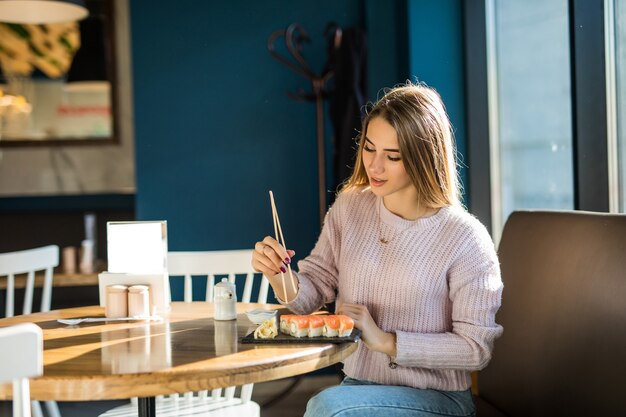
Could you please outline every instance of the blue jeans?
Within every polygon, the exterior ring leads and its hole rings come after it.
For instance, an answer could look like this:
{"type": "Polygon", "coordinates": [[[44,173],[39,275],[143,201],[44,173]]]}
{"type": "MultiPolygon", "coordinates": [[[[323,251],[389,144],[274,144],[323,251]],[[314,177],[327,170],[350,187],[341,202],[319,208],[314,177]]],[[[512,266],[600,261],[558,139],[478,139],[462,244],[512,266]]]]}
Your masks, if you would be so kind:
{"type": "Polygon", "coordinates": [[[372,416],[397,417],[410,417],[475,416],[475,409],[470,390],[462,391],[441,391],[429,389],[419,389],[403,386],[382,385],[367,381],[362,381],[346,377],[340,385],[328,388],[324,390],[308,401],[305,417],[368,417],[372,416]]]}

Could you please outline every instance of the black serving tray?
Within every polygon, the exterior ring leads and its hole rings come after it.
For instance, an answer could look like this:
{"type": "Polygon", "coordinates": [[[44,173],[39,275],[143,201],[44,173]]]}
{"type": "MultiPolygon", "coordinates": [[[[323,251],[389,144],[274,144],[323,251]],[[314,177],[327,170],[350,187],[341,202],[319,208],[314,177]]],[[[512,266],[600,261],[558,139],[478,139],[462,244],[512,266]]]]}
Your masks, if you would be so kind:
{"type": "Polygon", "coordinates": [[[298,338],[287,334],[279,333],[274,339],[254,339],[254,332],[253,332],[245,336],[241,339],[241,343],[246,344],[314,344],[318,343],[329,344],[327,343],[339,344],[349,342],[355,342],[359,340],[362,332],[358,329],[354,328],[350,336],[346,337],[304,337],[298,338]]]}

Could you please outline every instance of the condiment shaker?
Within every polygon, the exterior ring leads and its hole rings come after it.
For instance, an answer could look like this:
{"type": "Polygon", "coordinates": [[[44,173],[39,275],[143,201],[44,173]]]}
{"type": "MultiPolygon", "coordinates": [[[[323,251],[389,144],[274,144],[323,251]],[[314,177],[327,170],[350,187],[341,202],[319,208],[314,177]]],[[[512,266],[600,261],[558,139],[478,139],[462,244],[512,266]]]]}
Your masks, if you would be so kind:
{"type": "Polygon", "coordinates": [[[128,298],[127,293],[128,289],[126,285],[110,285],[106,287],[106,292],[105,315],[108,318],[128,317],[128,298]]]}
{"type": "Polygon", "coordinates": [[[69,246],[71,247],[64,247],[62,251],[62,262],[63,270],[65,274],[75,274],[76,270],[77,256],[76,247],[69,246]]]}
{"type": "Polygon", "coordinates": [[[214,290],[214,298],[215,320],[234,320],[237,318],[236,305],[237,300],[236,297],[236,288],[234,283],[229,282],[227,278],[223,278],[221,282],[215,285],[214,290]]]}
{"type": "Polygon", "coordinates": [[[83,274],[90,274],[94,272],[94,241],[88,240],[83,240],[81,244],[79,270],[83,274]]]}
{"type": "Polygon", "coordinates": [[[135,285],[128,288],[128,313],[130,317],[149,317],[151,311],[150,307],[149,286],[143,285],[135,285]]]}

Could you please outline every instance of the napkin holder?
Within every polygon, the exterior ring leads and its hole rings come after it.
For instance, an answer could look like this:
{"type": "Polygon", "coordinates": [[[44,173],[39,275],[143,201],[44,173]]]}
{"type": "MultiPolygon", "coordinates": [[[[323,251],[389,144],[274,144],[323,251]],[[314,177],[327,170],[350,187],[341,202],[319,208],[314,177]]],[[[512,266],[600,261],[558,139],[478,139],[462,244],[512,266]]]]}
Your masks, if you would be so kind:
{"type": "Polygon", "coordinates": [[[150,289],[150,300],[151,310],[156,314],[162,314],[166,313],[170,310],[171,300],[169,285],[169,277],[167,273],[153,274],[142,274],[120,273],[103,272],[98,275],[99,283],[99,294],[100,306],[106,307],[106,288],[110,285],[120,284],[128,286],[137,285],[147,285],[150,289]]]}

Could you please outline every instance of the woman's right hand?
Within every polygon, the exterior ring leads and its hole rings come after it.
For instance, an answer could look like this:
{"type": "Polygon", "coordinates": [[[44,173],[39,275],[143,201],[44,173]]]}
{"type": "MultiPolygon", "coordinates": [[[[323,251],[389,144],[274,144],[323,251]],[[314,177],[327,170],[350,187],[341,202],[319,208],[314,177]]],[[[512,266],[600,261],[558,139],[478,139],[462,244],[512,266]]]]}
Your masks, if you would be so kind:
{"type": "Polygon", "coordinates": [[[272,277],[282,272],[287,272],[287,265],[291,263],[291,258],[295,255],[295,251],[291,250],[286,250],[280,243],[270,236],[266,236],[262,241],[256,242],[253,253],[251,264],[255,271],[260,272],[268,278],[272,277]]]}

